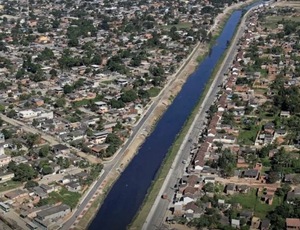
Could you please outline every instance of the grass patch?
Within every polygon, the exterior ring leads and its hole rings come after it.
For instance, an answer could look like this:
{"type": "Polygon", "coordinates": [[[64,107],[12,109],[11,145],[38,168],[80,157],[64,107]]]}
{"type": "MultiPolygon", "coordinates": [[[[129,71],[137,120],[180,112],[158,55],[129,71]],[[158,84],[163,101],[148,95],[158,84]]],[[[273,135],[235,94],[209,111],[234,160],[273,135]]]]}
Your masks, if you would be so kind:
{"type": "Polygon", "coordinates": [[[11,180],[0,184],[0,192],[3,192],[17,188],[23,185],[22,184],[22,183],[18,181],[15,181],[11,180]]]}
{"type": "Polygon", "coordinates": [[[72,209],[75,208],[81,196],[81,194],[76,192],[69,192],[66,188],[62,188],[59,192],[52,192],[49,194],[49,198],[47,198],[49,203],[54,203],[61,202],[70,206],[72,209]]]}
{"type": "Polygon", "coordinates": [[[103,84],[104,84],[108,85],[113,83],[115,81],[113,80],[105,80],[100,82],[103,84]]]}
{"type": "Polygon", "coordinates": [[[261,126],[257,125],[252,125],[250,128],[250,130],[246,130],[244,129],[240,130],[238,138],[238,143],[240,144],[249,145],[253,145],[255,143],[256,137],[261,128],[261,126]]]}
{"type": "Polygon", "coordinates": [[[263,24],[263,26],[269,28],[273,29],[277,28],[281,21],[283,20],[288,21],[288,20],[296,22],[300,22],[300,18],[298,17],[281,16],[267,16],[264,21],[263,24]]]}
{"type": "Polygon", "coordinates": [[[160,93],[161,89],[157,87],[151,87],[148,91],[150,97],[155,97],[160,93]]]}
{"type": "Polygon", "coordinates": [[[290,20],[291,21],[300,22],[300,18],[298,17],[282,16],[269,16],[266,18],[266,22],[274,22],[278,23],[276,22],[281,21],[283,20],[286,21],[290,20]]]}
{"type": "Polygon", "coordinates": [[[206,56],[207,56],[208,52],[206,52],[203,54],[198,56],[196,59],[197,62],[200,63],[203,61],[206,56]]]}
{"type": "Polygon", "coordinates": [[[261,201],[260,202],[260,197],[256,195],[256,189],[252,189],[246,194],[236,194],[231,197],[230,202],[231,203],[239,203],[243,208],[244,209],[250,210],[254,212],[254,215],[260,218],[265,218],[268,213],[273,210],[279,205],[280,205],[282,201],[279,197],[275,196],[274,197],[272,205],[266,204],[261,201]]]}
{"type": "Polygon", "coordinates": [[[257,88],[253,87],[256,94],[263,94],[263,95],[270,89],[268,88],[257,88]]]}

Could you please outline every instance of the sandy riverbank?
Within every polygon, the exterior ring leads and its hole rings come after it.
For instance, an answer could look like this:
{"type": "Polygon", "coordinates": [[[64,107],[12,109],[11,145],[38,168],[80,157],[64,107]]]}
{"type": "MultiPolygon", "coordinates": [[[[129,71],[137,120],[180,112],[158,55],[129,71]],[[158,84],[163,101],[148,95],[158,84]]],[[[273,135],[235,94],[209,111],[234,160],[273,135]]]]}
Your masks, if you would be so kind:
{"type": "MultiPolygon", "coordinates": [[[[198,65],[197,58],[207,53],[209,48],[206,44],[201,44],[193,50],[193,54],[191,58],[185,63],[185,67],[177,74],[173,76],[176,79],[169,79],[173,82],[167,86],[162,93],[162,97],[158,104],[154,110],[149,116],[145,129],[147,131],[138,134],[136,138],[133,140],[124,154],[117,168],[124,169],[137,152],[139,148],[143,143],[147,136],[151,132],[152,128],[163,114],[168,107],[172,102],[169,98],[174,98],[180,91],[183,85],[186,81],[189,76],[193,73],[198,65]]],[[[225,9],[224,13],[218,15],[215,21],[212,31],[211,29],[213,35],[217,35],[220,31],[223,24],[226,19],[231,11],[244,5],[253,2],[253,0],[249,0],[238,4],[232,6],[225,9]]],[[[115,172],[110,173],[105,180],[111,182],[117,179],[119,174],[115,172]]],[[[82,216],[85,223],[91,220],[92,216],[82,216]]],[[[85,226],[79,222],[77,229],[86,229],[87,226],[85,226]]],[[[108,188],[107,184],[103,186],[102,190],[107,190],[108,188]]],[[[97,212],[95,207],[95,209],[94,214],[98,213],[97,212]]],[[[98,203],[99,202],[104,199],[99,199],[98,203]]],[[[108,183],[110,187],[112,183],[108,183]]],[[[105,195],[101,192],[101,196],[105,195]]]]}

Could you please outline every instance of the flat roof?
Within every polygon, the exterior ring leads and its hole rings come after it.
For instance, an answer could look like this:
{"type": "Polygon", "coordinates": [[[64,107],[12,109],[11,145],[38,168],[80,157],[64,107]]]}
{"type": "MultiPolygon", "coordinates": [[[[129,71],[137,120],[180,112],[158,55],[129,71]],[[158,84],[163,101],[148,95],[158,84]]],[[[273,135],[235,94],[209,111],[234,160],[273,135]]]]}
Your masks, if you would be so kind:
{"type": "Polygon", "coordinates": [[[37,217],[38,216],[42,218],[45,218],[46,217],[62,211],[65,211],[71,208],[68,205],[64,204],[60,204],[60,205],[49,208],[50,209],[43,210],[37,213],[37,217]]]}

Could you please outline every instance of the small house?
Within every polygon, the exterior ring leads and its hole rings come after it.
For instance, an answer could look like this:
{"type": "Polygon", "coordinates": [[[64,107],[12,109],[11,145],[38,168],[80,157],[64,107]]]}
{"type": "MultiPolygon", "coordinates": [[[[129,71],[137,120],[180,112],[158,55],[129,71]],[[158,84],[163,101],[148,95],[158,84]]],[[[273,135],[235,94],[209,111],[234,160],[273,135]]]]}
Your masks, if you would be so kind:
{"type": "Polygon", "coordinates": [[[70,182],[66,184],[65,183],[65,187],[66,187],[68,191],[73,192],[80,192],[82,188],[80,184],[81,183],[75,182],[70,182]]]}
{"type": "Polygon", "coordinates": [[[300,219],[298,218],[286,218],[286,229],[289,230],[297,230],[295,229],[299,230],[300,228],[300,219]]]}
{"type": "Polygon", "coordinates": [[[225,189],[225,193],[231,195],[233,195],[236,191],[236,185],[234,183],[230,183],[226,185],[225,189]]]}
{"type": "Polygon", "coordinates": [[[259,171],[256,169],[251,169],[244,171],[244,173],[242,174],[244,178],[255,179],[257,179],[259,176],[259,171]]]}

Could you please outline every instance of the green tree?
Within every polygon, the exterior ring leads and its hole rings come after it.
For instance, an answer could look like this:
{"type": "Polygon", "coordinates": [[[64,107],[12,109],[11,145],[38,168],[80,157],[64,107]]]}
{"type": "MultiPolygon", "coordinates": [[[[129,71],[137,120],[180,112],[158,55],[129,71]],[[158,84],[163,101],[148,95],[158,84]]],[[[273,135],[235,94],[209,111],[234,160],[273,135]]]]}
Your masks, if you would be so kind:
{"type": "Polygon", "coordinates": [[[126,105],[125,104],[123,101],[114,99],[111,99],[110,102],[111,107],[114,108],[122,108],[126,105]]]}
{"type": "Polygon", "coordinates": [[[32,124],[35,128],[36,127],[40,125],[40,123],[37,119],[33,119],[32,124]]]}
{"type": "Polygon", "coordinates": [[[8,171],[11,172],[15,172],[17,166],[15,162],[14,161],[10,161],[7,167],[8,171]]]}
{"type": "Polygon", "coordinates": [[[12,109],[10,110],[6,113],[7,118],[8,117],[11,118],[15,118],[17,116],[17,112],[13,109],[12,109]]]}
{"type": "Polygon", "coordinates": [[[60,24],[61,23],[57,20],[54,20],[52,23],[52,28],[56,29],[59,28],[60,24]]]}
{"type": "Polygon", "coordinates": [[[140,66],[141,62],[141,58],[138,54],[137,56],[135,56],[131,59],[130,64],[131,66],[136,67],[140,66]]]}
{"type": "Polygon", "coordinates": [[[79,44],[79,42],[77,38],[71,38],[68,43],[68,46],[71,47],[77,47],[79,44]]]}
{"type": "Polygon", "coordinates": [[[113,133],[109,133],[106,138],[106,141],[105,142],[109,144],[111,144],[117,146],[121,145],[122,143],[121,139],[115,134],[113,133]]]}
{"type": "Polygon", "coordinates": [[[37,59],[37,61],[41,61],[50,60],[55,58],[54,54],[52,50],[46,47],[38,56],[37,59]]]}
{"type": "Polygon", "coordinates": [[[34,145],[38,144],[38,143],[40,139],[40,135],[38,134],[28,133],[30,134],[27,134],[25,138],[26,140],[26,142],[28,146],[30,149],[33,148],[34,145]]]}
{"type": "Polygon", "coordinates": [[[27,189],[35,187],[39,185],[38,182],[32,180],[28,180],[30,181],[27,181],[24,187],[27,189]]]}
{"type": "Polygon", "coordinates": [[[10,139],[13,135],[12,131],[8,129],[4,129],[6,128],[2,129],[2,133],[3,133],[5,139],[10,139]]]}
{"type": "Polygon", "coordinates": [[[63,97],[59,97],[61,98],[57,98],[55,104],[57,107],[62,107],[63,108],[66,104],[66,99],[63,97]]]}
{"type": "Polygon", "coordinates": [[[121,139],[115,134],[113,133],[109,133],[107,137],[105,142],[109,144],[108,148],[106,150],[106,155],[104,156],[108,157],[114,154],[120,146],[122,143],[121,139]]]}
{"type": "Polygon", "coordinates": [[[270,183],[274,183],[278,181],[280,179],[279,172],[274,171],[270,171],[268,175],[268,182],[270,183]]]}
{"type": "Polygon", "coordinates": [[[41,147],[39,151],[39,156],[43,158],[48,156],[48,155],[50,152],[50,146],[49,145],[45,145],[41,147]]]}
{"type": "Polygon", "coordinates": [[[66,84],[63,88],[64,94],[68,94],[73,92],[74,88],[74,87],[68,84],[66,84]]]}
{"type": "Polygon", "coordinates": [[[18,165],[14,168],[14,173],[15,175],[13,179],[17,181],[25,182],[26,181],[31,180],[37,177],[38,173],[32,168],[33,167],[27,164],[22,163],[18,165]]]}
{"type": "Polygon", "coordinates": [[[5,111],[5,106],[1,104],[0,105],[0,113],[6,112],[5,111]]]}
{"type": "Polygon", "coordinates": [[[58,74],[56,70],[55,69],[51,69],[49,72],[49,73],[52,77],[56,77],[58,74]]]}
{"type": "Polygon", "coordinates": [[[44,165],[42,168],[42,174],[44,175],[48,175],[53,173],[53,170],[51,166],[49,165],[44,165]]]}
{"type": "Polygon", "coordinates": [[[291,186],[285,183],[279,188],[278,187],[276,191],[276,195],[277,195],[281,197],[285,197],[290,190],[291,192],[291,186]]]}
{"type": "Polygon", "coordinates": [[[135,101],[138,97],[136,91],[135,91],[131,89],[132,90],[128,90],[126,91],[122,94],[120,99],[125,103],[135,101]]]}
{"type": "Polygon", "coordinates": [[[218,160],[218,165],[221,169],[224,176],[232,176],[234,172],[234,168],[236,167],[236,161],[237,163],[236,157],[229,149],[225,149],[222,153],[218,160]]]}
{"type": "Polygon", "coordinates": [[[210,192],[208,193],[214,192],[214,184],[210,182],[208,183],[206,183],[203,187],[202,189],[206,192],[210,192]]]}
{"type": "Polygon", "coordinates": [[[40,206],[48,205],[53,203],[51,199],[52,198],[43,198],[45,199],[40,199],[38,203],[37,202],[37,207],[42,207],[40,206]]]}
{"type": "Polygon", "coordinates": [[[57,163],[61,168],[65,169],[70,167],[70,163],[71,164],[69,159],[67,158],[60,157],[57,159],[57,163]]]}

